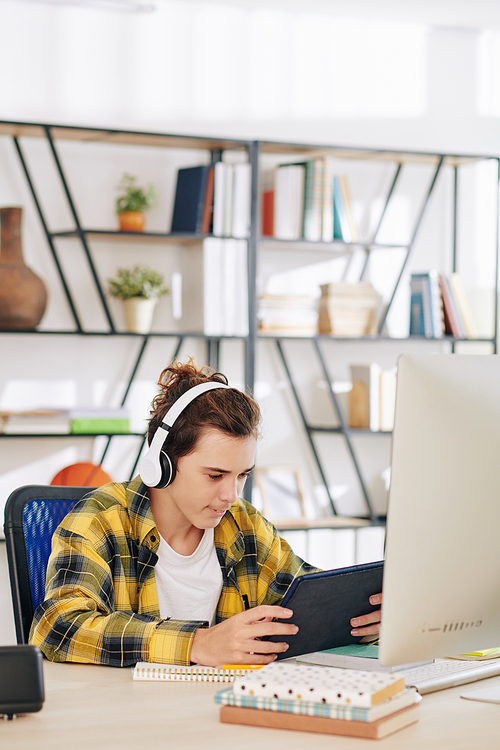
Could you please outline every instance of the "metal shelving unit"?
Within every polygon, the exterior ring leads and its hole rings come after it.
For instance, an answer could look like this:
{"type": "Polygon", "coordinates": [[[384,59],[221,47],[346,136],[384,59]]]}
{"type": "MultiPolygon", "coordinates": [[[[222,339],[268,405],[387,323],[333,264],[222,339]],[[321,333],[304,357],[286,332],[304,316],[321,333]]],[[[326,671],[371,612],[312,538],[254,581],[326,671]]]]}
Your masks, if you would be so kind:
{"type": "MultiPolygon", "coordinates": [[[[312,144],[259,143],[260,154],[292,156],[298,161],[323,155],[333,156],[346,160],[394,162],[394,172],[374,229],[366,241],[346,242],[337,239],[332,242],[296,240],[285,240],[269,237],[259,237],[258,247],[262,250],[283,248],[288,251],[321,253],[328,257],[334,258],[352,248],[364,249],[365,259],[357,281],[366,281],[370,258],[379,248],[404,250],[404,258],[388,302],[379,321],[377,335],[353,338],[318,335],[313,337],[295,336],[273,336],[267,333],[258,336],[259,340],[273,341],[308,441],[312,456],[329,501],[333,515],[337,516],[337,510],[330,492],[328,478],[315,443],[315,436],[326,433],[343,436],[365,504],[367,515],[373,525],[384,524],[384,518],[376,515],[353,443],[352,437],[360,435],[380,436],[393,434],[348,428],[333,386],[333,379],[325,357],[324,346],[335,340],[350,344],[385,342],[400,345],[402,350],[406,342],[429,342],[428,338],[409,337],[396,339],[385,334],[386,321],[405,271],[411,258],[417,237],[435,190],[438,179],[444,168],[453,169],[453,185],[452,270],[457,271],[458,209],[458,196],[460,167],[490,160],[496,164],[495,271],[493,337],[479,337],[472,341],[490,344],[492,353],[497,353],[498,327],[499,218],[500,190],[500,157],[494,156],[426,153],[310,145],[312,144]],[[379,238],[381,228],[406,164],[427,164],[433,170],[424,198],[416,215],[409,242],[394,244],[381,242],[379,238]],[[290,360],[286,353],[285,341],[307,341],[312,345],[327,387],[327,393],[339,426],[326,427],[314,425],[308,420],[290,360]]],[[[447,336],[433,340],[448,343],[453,354],[457,344],[472,339],[458,339],[447,336]]]]}
{"type": "MultiPolygon", "coordinates": [[[[329,490],[327,478],[314,442],[314,436],[325,432],[341,435],[345,441],[366,505],[369,522],[377,525],[382,521],[375,513],[352,442],[353,434],[389,434],[349,429],[338,403],[323,349],[333,337],[317,336],[310,338],[326,382],[330,384],[328,395],[340,425],[324,428],[308,422],[284,345],[288,341],[305,337],[258,335],[257,321],[256,284],[259,254],[267,250],[294,253],[306,252],[325,258],[340,257],[355,248],[364,250],[365,257],[359,280],[366,278],[370,260],[379,248],[404,250],[405,257],[391,295],[378,327],[378,335],[353,339],[341,338],[342,343],[392,342],[403,347],[407,339],[395,339],[385,335],[385,323],[413,250],[416,239],[440,175],[446,167],[454,171],[452,270],[457,268],[458,199],[460,167],[484,160],[495,161],[497,170],[495,271],[498,280],[498,257],[499,253],[498,216],[500,169],[500,157],[360,148],[311,144],[295,144],[96,128],[2,121],[0,125],[0,136],[11,138],[27,183],[68,304],[74,328],[68,330],[0,331],[0,334],[20,335],[29,334],[52,336],[70,335],[104,337],[137,337],[142,339],[121,403],[125,402],[149,342],[160,337],[176,338],[175,357],[186,338],[197,338],[206,341],[207,362],[217,369],[221,342],[226,339],[243,337],[207,336],[198,332],[175,333],[166,331],[147,334],[134,334],[117,330],[92,254],[92,244],[102,242],[191,245],[201,243],[206,236],[156,232],[133,233],[84,227],[58,149],[58,142],[68,140],[105,144],[112,148],[114,144],[172,149],[197,149],[209,151],[214,162],[225,149],[245,151],[252,168],[250,234],[248,240],[248,300],[249,334],[244,339],[246,388],[254,390],[257,340],[273,340],[287,376],[320,478],[325,487],[334,516],[338,513],[329,490]],[[260,174],[262,157],[286,155],[307,158],[317,155],[329,155],[343,160],[392,162],[394,170],[375,228],[365,240],[349,243],[338,240],[331,242],[315,242],[262,237],[260,233],[260,174]],[[423,202],[417,215],[409,241],[403,244],[389,244],[379,241],[381,227],[406,164],[425,164],[431,167],[431,176],[423,202]],[[44,213],[23,145],[23,138],[45,139],[73,221],[73,227],[52,231],[44,213]],[[61,239],[77,241],[82,247],[108,328],[102,331],[85,330],[77,311],[72,292],[60,261],[58,244],[61,239]]],[[[476,339],[491,344],[493,353],[497,353],[498,281],[495,281],[494,332],[492,337],[476,339]]],[[[108,435],[101,462],[114,436],[108,435]]],[[[458,341],[446,336],[453,352],[458,341]]],[[[141,441],[134,472],[143,446],[141,441]]],[[[66,437],[60,435],[42,437],[66,437]]],[[[15,435],[0,435],[5,438],[15,435]]]]}

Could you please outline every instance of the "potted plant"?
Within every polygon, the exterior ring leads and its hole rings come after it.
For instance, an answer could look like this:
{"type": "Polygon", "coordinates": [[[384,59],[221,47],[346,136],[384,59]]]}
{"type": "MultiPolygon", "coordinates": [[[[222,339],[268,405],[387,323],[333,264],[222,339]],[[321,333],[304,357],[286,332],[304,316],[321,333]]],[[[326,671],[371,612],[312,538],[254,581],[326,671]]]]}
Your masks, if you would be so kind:
{"type": "Polygon", "coordinates": [[[129,173],[124,173],[117,188],[120,193],[116,201],[116,212],[119,218],[119,225],[120,231],[136,232],[140,232],[144,231],[145,223],[145,212],[156,204],[158,192],[154,185],[150,184],[144,188],[140,187],[137,183],[137,178],[129,173]]]}
{"type": "Polygon", "coordinates": [[[123,268],[118,268],[115,279],[108,279],[108,291],[111,296],[122,300],[124,309],[127,331],[145,334],[151,330],[155,308],[159,299],[170,291],[164,283],[163,276],[156,271],[146,266],[136,265],[131,269],[123,268]]]}

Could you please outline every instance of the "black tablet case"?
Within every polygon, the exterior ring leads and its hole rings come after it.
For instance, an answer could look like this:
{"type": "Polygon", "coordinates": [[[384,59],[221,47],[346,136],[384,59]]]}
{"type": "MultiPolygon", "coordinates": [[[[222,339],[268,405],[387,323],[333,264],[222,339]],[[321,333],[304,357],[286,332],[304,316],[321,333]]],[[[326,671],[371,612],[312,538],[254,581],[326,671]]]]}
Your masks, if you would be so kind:
{"type": "Polygon", "coordinates": [[[356,616],[367,614],[381,607],[369,604],[369,597],[382,591],[383,561],[366,564],[305,575],[295,579],[280,604],[293,610],[293,616],[287,620],[275,620],[279,622],[291,622],[299,627],[298,634],[291,636],[271,636],[263,640],[289,643],[289,650],[276,656],[282,659],[359,642],[361,637],[352,637],[350,619],[356,616]]]}

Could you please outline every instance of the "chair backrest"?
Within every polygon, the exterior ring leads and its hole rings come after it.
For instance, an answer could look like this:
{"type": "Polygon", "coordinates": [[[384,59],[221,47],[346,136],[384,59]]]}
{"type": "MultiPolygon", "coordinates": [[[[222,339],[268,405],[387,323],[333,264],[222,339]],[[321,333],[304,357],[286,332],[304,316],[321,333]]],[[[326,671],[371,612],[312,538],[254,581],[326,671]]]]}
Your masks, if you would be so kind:
{"type": "Polygon", "coordinates": [[[53,533],[61,521],[80,499],[94,490],[88,487],[44,486],[30,485],[16,489],[9,497],[5,507],[5,521],[4,525],[17,643],[27,643],[34,612],[44,599],[47,562],[50,554],[53,533]]]}

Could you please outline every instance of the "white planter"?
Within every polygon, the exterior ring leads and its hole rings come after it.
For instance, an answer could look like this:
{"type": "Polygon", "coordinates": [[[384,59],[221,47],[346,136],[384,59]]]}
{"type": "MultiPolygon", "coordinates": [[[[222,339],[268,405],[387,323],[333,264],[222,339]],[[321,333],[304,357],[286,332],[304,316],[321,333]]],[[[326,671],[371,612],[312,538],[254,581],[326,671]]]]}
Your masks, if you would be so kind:
{"type": "Polygon", "coordinates": [[[132,298],[123,301],[125,317],[126,327],[129,332],[145,334],[150,332],[152,326],[155,308],[157,303],[157,299],[132,298]]]}

